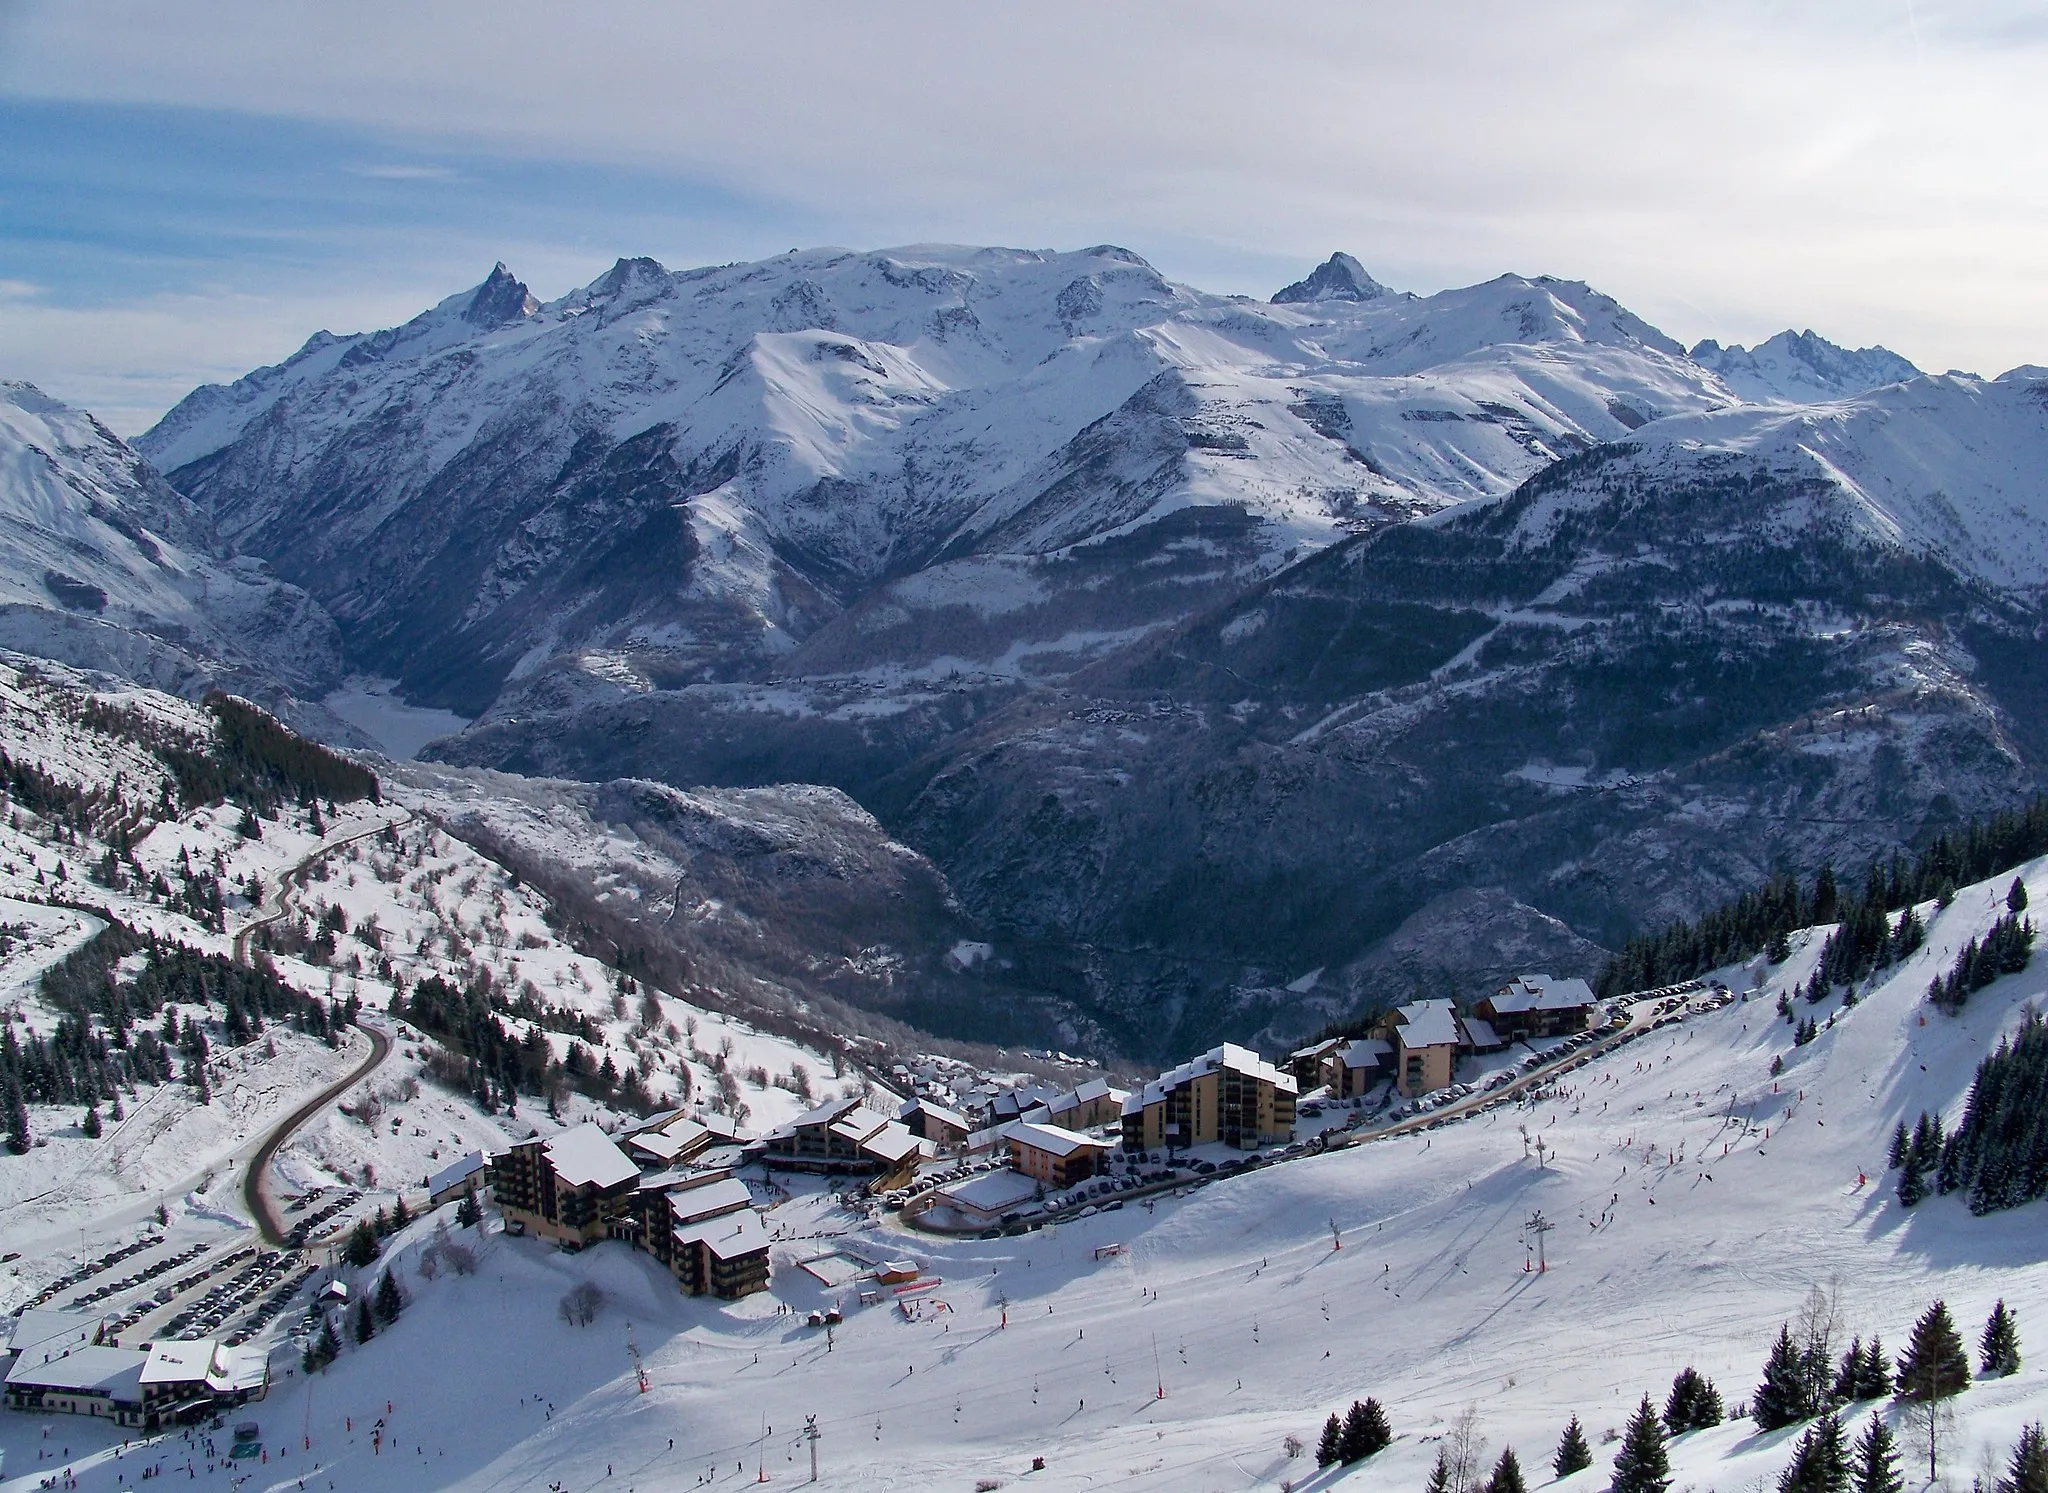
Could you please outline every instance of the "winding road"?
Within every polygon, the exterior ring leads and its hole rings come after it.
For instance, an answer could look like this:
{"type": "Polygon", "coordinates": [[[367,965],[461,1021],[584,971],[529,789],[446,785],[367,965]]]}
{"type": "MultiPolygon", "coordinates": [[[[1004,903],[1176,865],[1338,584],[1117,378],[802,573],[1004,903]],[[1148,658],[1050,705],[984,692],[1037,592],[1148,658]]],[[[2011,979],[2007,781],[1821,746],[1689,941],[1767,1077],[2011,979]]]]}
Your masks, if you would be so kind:
{"type": "MultiPolygon", "coordinates": [[[[286,1243],[286,1230],[268,1191],[269,1172],[276,1155],[299,1129],[356,1084],[368,1078],[388,1057],[392,1047],[391,1037],[380,1028],[361,1022],[356,1025],[370,1040],[371,1052],[363,1063],[288,1114],[271,1129],[251,1157],[243,1180],[242,1197],[250,1215],[265,1243],[278,1248],[286,1243]]],[[[256,915],[233,934],[233,955],[238,962],[248,962],[248,941],[255,932],[292,914],[292,893],[304,887],[308,871],[322,859],[347,846],[410,822],[414,816],[409,813],[329,842],[322,843],[277,880],[275,909],[267,912],[260,903],[256,915]]]]}

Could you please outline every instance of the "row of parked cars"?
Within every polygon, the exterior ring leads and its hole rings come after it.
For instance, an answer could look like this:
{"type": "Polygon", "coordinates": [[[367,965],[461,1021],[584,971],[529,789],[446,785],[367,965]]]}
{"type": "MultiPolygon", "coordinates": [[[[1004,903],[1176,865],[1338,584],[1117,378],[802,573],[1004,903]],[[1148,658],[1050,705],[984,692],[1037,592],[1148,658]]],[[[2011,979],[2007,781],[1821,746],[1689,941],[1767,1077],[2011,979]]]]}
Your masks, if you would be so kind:
{"type": "MultiPolygon", "coordinates": [[[[318,1225],[353,1206],[363,1196],[358,1188],[342,1188],[330,1199],[298,1219],[292,1226],[287,1237],[289,1245],[302,1249],[318,1225]]],[[[330,1189],[317,1188],[287,1207],[286,1213],[306,1207],[324,1197],[330,1189]]]]}
{"type": "MultiPolygon", "coordinates": [[[[134,1241],[82,1265],[47,1286],[27,1303],[29,1309],[45,1306],[58,1295],[161,1243],[163,1235],[147,1234],[134,1241]]],[[[104,1299],[103,1295],[92,1299],[104,1299]]]]}
{"type": "Polygon", "coordinates": [[[231,1346],[237,1346],[253,1337],[284,1312],[291,1300],[318,1272],[318,1267],[307,1262],[280,1280],[260,1304],[225,1340],[231,1346]]]}
{"type": "Polygon", "coordinates": [[[220,1282],[182,1309],[166,1326],[164,1335],[171,1338],[204,1337],[211,1336],[258,1293],[276,1284],[289,1268],[294,1256],[286,1251],[265,1251],[258,1255],[251,1249],[242,1249],[222,1259],[214,1273],[238,1262],[249,1261],[231,1278],[220,1282]]]}
{"type": "Polygon", "coordinates": [[[149,1282],[203,1255],[212,1245],[202,1241],[185,1250],[153,1262],[128,1276],[101,1284],[92,1291],[78,1297],[73,1304],[80,1306],[95,1304],[121,1292],[149,1282]]]}
{"type": "Polygon", "coordinates": [[[942,1187],[986,1171],[1001,1169],[1006,1163],[991,1156],[959,1161],[946,1169],[917,1178],[913,1185],[884,1193],[881,1198],[884,1208],[891,1211],[901,1210],[910,1201],[935,1188],[942,1187]]]}

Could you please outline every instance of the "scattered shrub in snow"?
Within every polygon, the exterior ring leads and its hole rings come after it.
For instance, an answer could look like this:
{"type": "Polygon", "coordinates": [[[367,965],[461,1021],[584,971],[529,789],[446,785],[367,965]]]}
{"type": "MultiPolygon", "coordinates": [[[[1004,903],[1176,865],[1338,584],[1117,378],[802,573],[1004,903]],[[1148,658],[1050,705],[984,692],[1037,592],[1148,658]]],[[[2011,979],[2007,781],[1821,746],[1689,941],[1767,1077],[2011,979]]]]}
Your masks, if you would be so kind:
{"type": "Polygon", "coordinates": [[[558,1315],[565,1324],[579,1327],[588,1326],[595,1318],[604,1303],[604,1292],[594,1284],[586,1281],[575,1286],[563,1296],[558,1304],[558,1315]]]}

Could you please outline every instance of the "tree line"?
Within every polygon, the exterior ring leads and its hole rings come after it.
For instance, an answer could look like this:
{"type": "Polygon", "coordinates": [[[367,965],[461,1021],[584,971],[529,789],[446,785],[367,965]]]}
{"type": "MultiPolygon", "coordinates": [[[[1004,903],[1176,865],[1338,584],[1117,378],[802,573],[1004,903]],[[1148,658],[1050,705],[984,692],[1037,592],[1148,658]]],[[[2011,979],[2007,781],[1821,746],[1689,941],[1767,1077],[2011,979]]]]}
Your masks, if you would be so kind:
{"type": "Polygon", "coordinates": [[[1923,1112],[1910,1132],[1902,1119],[1893,1135],[1889,1163],[1898,1173],[1898,1196],[1907,1207],[1914,1206],[1933,1190],[1941,1193],[1968,1192],[1970,1210],[1978,1215],[2018,1206],[2048,1195],[2048,1026],[2038,1011],[2029,1010],[2019,1028],[1979,1063],[1960,1123],[1952,1134],[1944,1133],[1940,1117],[1923,1112]]]}
{"type": "Polygon", "coordinates": [[[1830,983],[1849,983],[1902,956],[1899,931],[1890,927],[1889,914],[1930,899],[1945,906],[1959,886],[1984,879],[2048,853],[2048,798],[2037,796],[2023,805],[1942,833],[1910,859],[1900,851],[1871,861],[1857,893],[1839,887],[1832,867],[1823,864],[1806,889],[1787,872],[1775,872],[1765,883],[1691,920],[1679,919],[1656,931],[1631,938],[1607,961],[1597,980],[1597,993],[1601,998],[1672,984],[1767,951],[1777,960],[1789,953],[1789,935],[1798,929],[1832,922],[1842,925],[1823,960],[1830,983]]]}

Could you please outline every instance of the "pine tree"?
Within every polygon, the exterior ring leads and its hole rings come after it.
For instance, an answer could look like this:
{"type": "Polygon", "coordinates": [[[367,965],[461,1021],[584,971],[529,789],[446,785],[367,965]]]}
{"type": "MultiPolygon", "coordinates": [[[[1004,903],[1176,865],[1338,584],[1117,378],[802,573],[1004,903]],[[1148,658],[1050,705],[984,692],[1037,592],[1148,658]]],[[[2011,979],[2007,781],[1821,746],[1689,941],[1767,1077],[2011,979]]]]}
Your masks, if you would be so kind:
{"type": "Polygon", "coordinates": [[[1339,1460],[1347,1464],[1369,1457],[1392,1443],[1392,1432],[1384,1410],[1376,1398],[1369,1397],[1362,1402],[1354,1401],[1343,1421],[1339,1446],[1339,1460]]]}
{"type": "Polygon", "coordinates": [[[359,1219],[352,1230],[344,1247],[344,1259],[352,1266],[360,1270],[376,1260],[381,1249],[375,1229],[369,1219],[359,1219]]]}
{"type": "Polygon", "coordinates": [[[1721,1424],[1724,1412],[1720,1394],[1710,1381],[1688,1365],[1675,1379],[1663,1413],[1663,1421],[1668,1435],[1675,1436],[1721,1424]]]}
{"type": "Polygon", "coordinates": [[[1903,1481],[1900,1475],[1894,1438],[1878,1413],[1873,1412],[1857,1442],[1851,1476],[1854,1493],[1903,1493],[1903,1481]]]}
{"type": "Polygon", "coordinates": [[[1916,1146],[1910,1148],[1900,1173],[1897,1188],[1897,1195],[1902,1207],[1913,1208],[1928,1195],[1927,1162],[1924,1152],[1916,1146]]]}
{"type": "Polygon", "coordinates": [[[1593,1460],[1590,1446],[1578,1418],[1574,1414],[1563,1433],[1553,1459],[1553,1472],[1560,1479],[1590,1466],[1593,1460]]]}
{"type": "Polygon", "coordinates": [[[1860,1337],[1854,1339],[1840,1361],[1833,1381],[1832,1398],[1838,1403],[1850,1403],[1862,1397],[1856,1392],[1864,1361],[1864,1351],[1860,1337]]]}
{"type": "Polygon", "coordinates": [[[1760,1430],[1773,1430],[1794,1424],[1806,1417],[1808,1402],[1806,1367],[1790,1333],[1789,1324],[1784,1324],[1766,1363],[1763,1379],[1751,1399],[1751,1417],[1760,1430]]]}
{"type": "Polygon", "coordinates": [[[2048,1435],[2039,1421],[2024,1428],[2014,1448],[2007,1475],[2001,1485],[2001,1493],[2048,1493],[2048,1435]]]}
{"type": "Polygon", "coordinates": [[[1425,1486],[1425,1493],[1452,1493],[1451,1482],[1451,1473],[1446,1453],[1440,1449],[1431,1474],[1425,1486]]]}
{"type": "Polygon", "coordinates": [[[1653,1403],[1646,1393],[1628,1424],[1614,1466],[1611,1493],[1666,1493],[1671,1481],[1665,1437],[1653,1403]]]}
{"type": "Polygon", "coordinates": [[[1909,1401],[1941,1400],[1963,1392],[1971,1378],[1969,1361],[1963,1344],[1943,1301],[1937,1299],[1916,1323],[1907,1348],[1899,1358],[1895,1379],[1898,1398],[1909,1401]]]}
{"type": "Polygon", "coordinates": [[[1347,1465],[1357,1461],[1369,1454],[1367,1443],[1369,1436],[1365,1403],[1354,1400],[1349,1408],[1343,1421],[1339,1445],[1339,1461],[1347,1465]]]}
{"type": "Polygon", "coordinates": [[[2028,906],[2028,895],[2022,880],[2016,877],[2011,884],[2005,902],[2008,912],[2015,913],[2023,911],[2028,906]]]}
{"type": "Polygon", "coordinates": [[[103,1135],[103,1125],[97,1106],[89,1106],[81,1121],[81,1132],[85,1137],[96,1139],[103,1135]]]}
{"type": "Polygon", "coordinates": [[[1494,1469],[1486,1493],[1527,1493],[1525,1480],[1512,1447],[1506,1447],[1503,1451],[1494,1469]]]}
{"type": "Polygon", "coordinates": [[[1890,1396],[1893,1390],[1892,1366],[1879,1338],[1874,1336],[1864,1353],[1852,1398],[1858,1402],[1882,1399],[1890,1396]]]}
{"type": "Polygon", "coordinates": [[[370,1301],[358,1298],[354,1327],[355,1341],[359,1344],[367,1344],[375,1335],[376,1331],[370,1301]]]}
{"type": "Polygon", "coordinates": [[[456,1224],[461,1227],[473,1227],[481,1221],[482,1212],[474,1187],[466,1191],[457,1208],[456,1215],[456,1224]]]}
{"type": "Polygon", "coordinates": [[[1902,1117],[1898,1122],[1891,1142],[1888,1158],[1888,1168],[1895,1170],[1904,1166],[1910,1151],[1910,1136],[1905,1122],[1902,1117]]]}
{"type": "Polygon", "coordinates": [[[390,1228],[393,1233],[401,1230],[411,1222],[413,1217],[401,1193],[394,1204],[390,1221],[390,1228]]]}
{"type": "Polygon", "coordinates": [[[1980,1342],[1981,1370],[1987,1377],[2006,1377],[2015,1374],[2020,1366],[2020,1355],[2015,1316],[2000,1298],[1986,1323],[1980,1342]]]}
{"type": "Polygon", "coordinates": [[[1326,1421],[1318,1444],[1317,1461],[1319,1467],[1327,1467],[1337,1464],[1340,1455],[1341,1427],[1339,1417],[1333,1412],[1326,1421]]]}
{"type": "Polygon", "coordinates": [[[17,1087],[12,1093],[7,1106],[7,1147],[15,1155],[25,1154],[31,1147],[32,1141],[28,1111],[17,1087]]]}
{"type": "Polygon", "coordinates": [[[374,1306],[377,1319],[387,1325],[397,1320],[403,1308],[402,1296],[390,1271],[386,1270],[381,1276],[375,1291],[374,1306]]]}
{"type": "Polygon", "coordinates": [[[1830,1413],[1822,1417],[1803,1434],[1795,1449],[1794,1457],[1779,1480],[1779,1493],[1848,1493],[1851,1472],[1840,1422],[1830,1413]]]}
{"type": "Polygon", "coordinates": [[[303,1356],[302,1367],[306,1373],[311,1374],[323,1368],[338,1354],[339,1346],[331,1320],[323,1319],[322,1332],[308,1342],[303,1356]]]}

